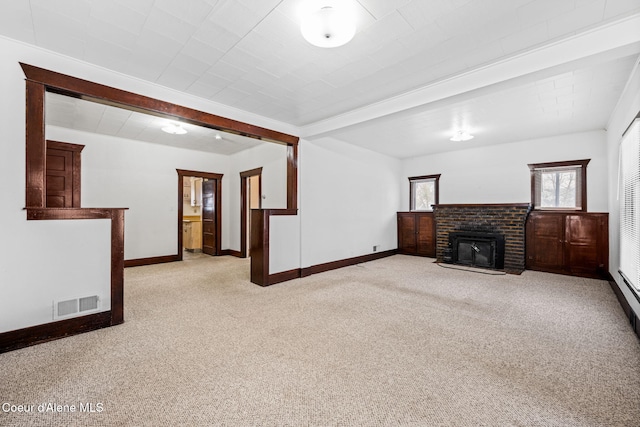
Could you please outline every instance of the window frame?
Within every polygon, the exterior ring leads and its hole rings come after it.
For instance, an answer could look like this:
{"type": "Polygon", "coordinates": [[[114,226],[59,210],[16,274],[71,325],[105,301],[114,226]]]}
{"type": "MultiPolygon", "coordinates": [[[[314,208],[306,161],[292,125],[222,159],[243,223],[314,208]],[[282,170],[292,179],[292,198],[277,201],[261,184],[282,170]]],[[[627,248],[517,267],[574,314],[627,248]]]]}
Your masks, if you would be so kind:
{"type": "Polygon", "coordinates": [[[411,177],[408,178],[410,185],[409,191],[410,193],[409,202],[410,200],[409,212],[433,212],[433,206],[429,209],[425,210],[418,210],[414,208],[415,204],[414,195],[414,184],[419,182],[430,181],[434,181],[434,203],[435,205],[439,204],[439,181],[441,174],[434,174],[430,175],[427,175],[411,177]]]}
{"type": "Polygon", "coordinates": [[[579,160],[552,162],[528,164],[530,170],[531,184],[531,204],[533,210],[546,211],[578,211],[587,212],[587,166],[591,159],[583,159],[579,160]],[[580,174],[580,188],[575,191],[580,194],[580,206],[570,207],[542,207],[536,205],[536,196],[540,190],[536,185],[536,172],[541,169],[551,169],[553,168],[569,170],[574,169],[580,174]]]}

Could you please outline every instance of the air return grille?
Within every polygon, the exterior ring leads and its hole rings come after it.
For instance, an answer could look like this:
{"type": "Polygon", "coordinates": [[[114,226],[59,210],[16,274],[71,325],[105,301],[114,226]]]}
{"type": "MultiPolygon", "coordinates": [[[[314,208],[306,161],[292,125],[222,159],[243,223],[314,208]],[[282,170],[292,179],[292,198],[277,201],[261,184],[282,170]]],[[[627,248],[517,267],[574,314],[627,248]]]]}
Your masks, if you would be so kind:
{"type": "Polygon", "coordinates": [[[96,295],[92,296],[53,301],[53,318],[58,319],[82,315],[97,311],[99,308],[99,297],[96,295]]]}

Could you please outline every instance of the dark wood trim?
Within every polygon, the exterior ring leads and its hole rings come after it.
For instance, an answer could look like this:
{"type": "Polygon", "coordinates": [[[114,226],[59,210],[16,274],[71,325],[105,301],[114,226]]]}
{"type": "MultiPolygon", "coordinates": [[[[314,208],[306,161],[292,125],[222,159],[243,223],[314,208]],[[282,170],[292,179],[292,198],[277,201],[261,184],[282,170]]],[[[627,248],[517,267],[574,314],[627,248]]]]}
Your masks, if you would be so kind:
{"type": "MultiPolygon", "coordinates": [[[[253,279],[253,270],[252,273],[252,282],[264,287],[283,282],[309,276],[315,274],[375,260],[391,256],[398,253],[397,249],[364,255],[356,257],[329,262],[299,269],[294,269],[276,273],[270,274],[266,271],[262,271],[263,277],[260,283],[256,283],[253,279]]],[[[262,214],[262,218],[269,218],[263,211],[253,210],[251,214],[257,215],[262,214]]]]}
{"type": "MultiPolygon", "coordinates": [[[[46,140],[46,150],[52,149],[71,152],[73,153],[72,158],[73,167],[72,168],[72,207],[81,208],[81,153],[85,146],[85,145],[62,142],[50,140],[46,140]]],[[[45,204],[46,202],[46,189],[45,191],[45,204]]],[[[45,189],[46,187],[46,180],[45,182],[45,189]]]]}
{"type": "Polygon", "coordinates": [[[216,181],[216,254],[221,254],[222,218],[222,182],[223,174],[190,170],[176,169],[178,176],[178,218],[177,229],[178,237],[176,261],[183,261],[183,223],[182,225],[184,211],[183,188],[183,177],[189,176],[211,179],[216,181]]]}
{"type": "Polygon", "coordinates": [[[328,271],[375,260],[391,256],[398,253],[397,248],[392,250],[390,250],[354,257],[316,265],[304,268],[301,269],[301,277],[306,277],[310,275],[328,271]]]}
{"type": "Polygon", "coordinates": [[[413,181],[426,180],[434,180],[435,184],[434,193],[434,203],[432,207],[439,204],[439,180],[442,174],[434,174],[430,175],[425,175],[421,176],[409,177],[408,179],[410,183],[410,190],[409,188],[410,196],[410,203],[409,210],[412,211],[414,204],[412,186],[413,181]]]}
{"type": "MultiPolygon", "coordinates": [[[[29,65],[20,63],[26,78],[26,199],[25,206],[29,208],[45,208],[46,143],[45,138],[45,95],[46,91],[143,112],[158,116],[179,119],[192,124],[287,145],[287,208],[275,213],[273,209],[266,213],[268,227],[268,215],[297,215],[298,180],[297,167],[299,138],[294,136],[233,120],[111,87],[29,65]]],[[[41,212],[31,212],[31,219],[40,219],[49,215],[41,212]]],[[[262,253],[267,258],[260,260],[261,266],[265,266],[268,274],[268,249],[262,253]]],[[[221,196],[221,183],[217,193],[217,211],[220,216],[221,196]]],[[[259,238],[268,246],[268,234],[259,238]]],[[[220,253],[221,233],[218,233],[217,246],[220,253]]],[[[181,236],[177,255],[182,256],[181,236]]],[[[112,271],[112,284],[114,275],[120,275],[124,272],[112,271]]],[[[123,269],[124,261],[118,263],[123,269]]],[[[71,215],[65,219],[74,219],[71,215]]],[[[74,212],[82,213],[82,209],[74,212]]],[[[252,264],[256,259],[252,256],[252,264]]]]}
{"type": "Polygon", "coordinates": [[[142,258],[126,260],[124,262],[124,266],[125,268],[142,266],[159,264],[164,263],[180,261],[179,256],[177,255],[167,255],[165,256],[161,256],[142,258]]]}
{"type": "MultiPolygon", "coordinates": [[[[240,179],[241,215],[240,223],[241,225],[241,257],[245,258],[248,256],[247,245],[247,218],[249,214],[249,203],[247,193],[247,180],[253,176],[259,176],[259,193],[261,198],[262,194],[262,166],[251,170],[240,172],[240,179]]],[[[262,207],[262,201],[260,198],[260,208],[262,207]]]]}
{"type": "Polygon", "coordinates": [[[437,204],[433,207],[439,207],[454,208],[459,207],[463,208],[470,207],[527,207],[531,205],[528,203],[485,203],[483,204],[437,204]]]}
{"type": "MultiPolygon", "coordinates": [[[[640,317],[634,312],[619,286],[610,273],[608,277],[608,282],[618,301],[629,322],[632,329],[640,340],[640,317]]],[[[626,285],[629,286],[629,284],[625,282],[626,285]]]]}
{"type": "Polygon", "coordinates": [[[620,270],[618,270],[618,272],[621,278],[624,283],[628,288],[637,301],[640,303],[640,295],[639,295],[637,290],[633,288],[626,275],[620,270]]]}
{"type": "Polygon", "coordinates": [[[259,167],[257,168],[241,172],[240,173],[240,177],[249,177],[257,175],[261,175],[263,168],[261,167],[259,167]]]}
{"type": "Polygon", "coordinates": [[[106,311],[85,316],[62,320],[11,331],[0,333],[0,353],[3,353],[54,340],[107,327],[112,326],[112,312],[106,311]]]}
{"type": "Polygon", "coordinates": [[[250,211],[251,219],[251,236],[250,249],[252,256],[251,258],[250,277],[251,282],[261,286],[269,286],[269,222],[270,214],[269,210],[259,209],[254,209],[250,211]]]}
{"type": "Polygon", "coordinates": [[[89,219],[112,219],[115,211],[123,211],[129,208],[26,208],[27,214],[27,220],[66,220],[89,219]]]}
{"type": "Polygon", "coordinates": [[[125,226],[124,219],[125,209],[112,210],[111,225],[111,325],[120,324],[124,322],[124,246],[125,226]]]}
{"type": "Polygon", "coordinates": [[[66,75],[26,64],[20,63],[24,73],[28,80],[46,85],[50,91],[69,96],[78,97],[100,103],[110,105],[116,104],[133,108],[162,117],[173,118],[180,118],[189,123],[207,127],[212,129],[234,133],[253,138],[292,144],[298,144],[298,137],[230,119],[137,94],[66,75]]]}
{"type": "Polygon", "coordinates": [[[46,144],[45,139],[45,120],[44,116],[45,108],[45,85],[31,81],[26,81],[26,203],[25,207],[42,207],[46,206],[45,199],[46,144]]]}
{"type": "Polygon", "coordinates": [[[220,254],[224,256],[232,256],[240,258],[243,258],[241,252],[239,251],[234,250],[230,249],[223,249],[220,254]]]}
{"type": "Polygon", "coordinates": [[[252,229],[251,236],[251,282],[262,286],[266,286],[270,285],[269,264],[269,239],[270,217],[277,215],[297,215],[297,210],[291,209],[251,209],[251,225],[252,229]]]}
{"type": "Polygon", "coordinates": [[[581,207],[576,209],[587,213],[587,166],[591,159],[580,159],[582,160],[564,161],[528,164],[530,171],[531,185],[531,205],[534,210],[571,211],[575,211],[575,209],[549,208],[540,208],[535,206],[536,195],[537,193],[535,183],[535,171],[539,169],[551,168],[574,167],[581,166],[581,207]]]}
{"type": "Polygon", "coordinates": [[[291,270],[285,271],[272,274],[269,275],[268,281],[269,285],[271,285],[283,282],[300,278],[301,270],[299,269],[293,269],[291,270]]]}
{"type": "Polygon", "coordinates": [[[298,189],[298,144],[289,144],[287,147],[287,209],[297,211],[298,189]]]}

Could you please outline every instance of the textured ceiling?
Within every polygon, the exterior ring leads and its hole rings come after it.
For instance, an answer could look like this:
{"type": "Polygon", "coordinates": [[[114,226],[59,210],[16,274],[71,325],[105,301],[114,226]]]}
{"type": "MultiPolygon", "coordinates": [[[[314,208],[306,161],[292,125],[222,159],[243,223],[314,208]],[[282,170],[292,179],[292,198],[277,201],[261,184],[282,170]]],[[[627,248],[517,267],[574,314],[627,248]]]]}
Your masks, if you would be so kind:
{"type": "Polygon", "coordinates": [[[89,101],[47,92],[45,118],[47,126],[54,126],[122,138],[226,155],[231,155],[243,150],[265,143],[259,140],[242,136],[184,123],[179,124],[188,133],[180,135],[169,134],[161,130],[165,125],[178,123],[173,120],[89,101]]]}
{"type": "MultiPolygon", "coordinates": [[[[357,0],[358,33],[347,46],[326,50],[308,45],[300,35],[298,10],[303,0],[22,0],[0,2],[0,34],[162,85],[299,127],[305,135],[305,128],[393,99],[440,82],[564,40],[640,13],[640,0],[357,0]]],[[[322,136],[338,136],[349,142],[401,158],[425,152],[425,138],[448,136],[463,111],[472,128],[487,131],[486,135],[495,141],[521,127],[520,139],[536,136],[535,127],[571,132],[603,128],[627,79],[638,49],[624,56],[604,59],[531,82],[489,96],[457,98],[441,103],[385,113],[384,120],[372,124],[366,120],[347,126],[334,126],[322,136]],[[604,75],[603,81],[591,79],[589,89],[581,88],[581,73],[604,75]],[[395,137],[400,151],[394,152],[384,145],[395,137]],[[501,135],[500,122],[511,124],[515,129],[504,128],[501,135]],[[586,98],[592,107],[582,108],[586,98]],[[526,108],[513,108],[522,102],[526,108]]]]}

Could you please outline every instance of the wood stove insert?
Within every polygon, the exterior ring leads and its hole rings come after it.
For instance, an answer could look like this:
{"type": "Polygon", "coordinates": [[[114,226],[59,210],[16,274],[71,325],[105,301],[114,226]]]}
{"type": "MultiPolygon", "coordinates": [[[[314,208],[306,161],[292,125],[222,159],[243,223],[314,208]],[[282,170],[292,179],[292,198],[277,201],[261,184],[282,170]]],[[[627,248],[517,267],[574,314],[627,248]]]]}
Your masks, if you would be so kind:
{"type": "Polygon", "coordinates": [[[493,269],[504,269],[505,238],[503,234],[498,233],[471,231],[458,231],[449,233],[449,240],[452,251],[452,262],[456,264],[493,269]]]}

